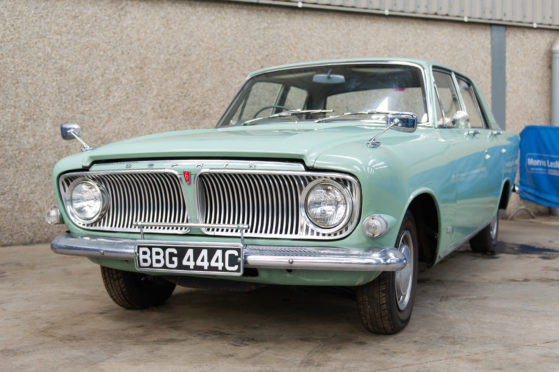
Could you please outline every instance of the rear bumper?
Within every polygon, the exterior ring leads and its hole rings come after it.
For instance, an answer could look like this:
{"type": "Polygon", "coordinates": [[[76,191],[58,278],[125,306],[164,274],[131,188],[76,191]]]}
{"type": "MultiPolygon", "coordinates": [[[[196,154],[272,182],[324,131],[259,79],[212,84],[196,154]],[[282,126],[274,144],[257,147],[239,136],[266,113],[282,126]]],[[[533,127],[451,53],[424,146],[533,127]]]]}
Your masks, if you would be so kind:
{"type": "MultiPolygon", "coordinates": [[[[244,266],[252,268],[281,269],[328,270],[339,271],[398,271],[405,267],[407,263],[405,257],[396,248],[380,248],[373,251],[364,252],[346,248],[330,247],[307,247],[252,245],[248,244],[243,246],[244,258],[244,266]]],[[[138,243],[172,243],[129,239],[122,239],[91,236],[78,236],[70,234],[61,234],[52,241],[51,247],[54,252],[60,254],[129,261],[135,261],[135,248],[138,243]]]]}

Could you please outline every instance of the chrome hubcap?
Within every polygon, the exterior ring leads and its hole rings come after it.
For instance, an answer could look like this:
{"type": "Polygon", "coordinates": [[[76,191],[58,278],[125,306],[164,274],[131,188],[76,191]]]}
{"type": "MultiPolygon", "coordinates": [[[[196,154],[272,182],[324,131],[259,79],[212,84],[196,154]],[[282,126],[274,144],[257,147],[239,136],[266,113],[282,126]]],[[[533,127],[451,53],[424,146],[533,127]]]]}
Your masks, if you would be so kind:
{"type": "Polygon", "coordinates": [[[490,227],[490,235],[492,240],[495,241],[497,236],[498,226],[498,222],[497,218],[499,217],[495,217],[491,222],[490,227]]]}
{"type": "Polygon", "coordinates": [[[406,308],[410,300],[413,277],[413,242],[409,231],[405,231],[400,240],[398,250],[406,257],[407,263],[405,267],[402,270],[395,272],[395,290],[398,307],[401,311],[406,308]]]}

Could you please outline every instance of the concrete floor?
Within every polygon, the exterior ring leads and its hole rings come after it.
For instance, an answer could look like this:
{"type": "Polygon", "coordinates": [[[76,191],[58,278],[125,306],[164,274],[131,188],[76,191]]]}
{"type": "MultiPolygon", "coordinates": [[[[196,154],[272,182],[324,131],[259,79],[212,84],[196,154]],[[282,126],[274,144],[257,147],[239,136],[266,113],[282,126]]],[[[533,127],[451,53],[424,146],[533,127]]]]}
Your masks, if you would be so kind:
{"type": "Polygon", "coordinates": [[[270,287],[247,292],[238,292],[179,288],[167,304],[160,308],[141,311],[126,311],[113,304],[103,288],[98,267],[86,259],[56,255],[45,245],[0,248],[0,370],[64,370],[97,371],[158,370],[247,371],[294,370],[360,371],[381,370],[415,371],[450,370],[559,371],[559,218],[501,222],[499,253],[494,256],[472,254],[466,245],[437,266],[421,273],[415,307],[411,322],[403,332],[393,336],[381,336],[365,333],[360,324],[355,303],[348,291],[332,288],[310,288],[270,287]]]}

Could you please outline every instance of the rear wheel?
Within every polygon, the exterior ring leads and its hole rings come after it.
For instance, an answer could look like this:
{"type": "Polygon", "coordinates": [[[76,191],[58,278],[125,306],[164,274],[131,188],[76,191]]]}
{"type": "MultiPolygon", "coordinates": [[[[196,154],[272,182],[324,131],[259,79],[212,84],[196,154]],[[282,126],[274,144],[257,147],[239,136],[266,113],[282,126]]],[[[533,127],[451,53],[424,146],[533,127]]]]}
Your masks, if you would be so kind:
{"type": "Polygon", "coordinates": [[[498,235],[499,220],[498,218],[498,214],[494,216],[494,217],[489,225],[482,230],[470,240],[470,245],[473,252],[484,253],[494,253],[496,247],[498,235]]]}
{"type": "Polygon", "coordinates": [[[112,300],[117,304],[127,309],[142,309],[153,306],[158,306],[164,303],[171,295],[175,288],[175,284],[160,278],[137,273],[118,270],[101,266],[101,273],[105,288],[112,300]]]}
{"type": "Polygon", "coordinates": [[[402,270],[395,272],[383,272],[377,279],[358,288],[356,292],[358,308],[362,323],[366,329],[374,333],[387,334],[394,334],[405,328],[411,316],[414,302],[418,270],[418,245],[416,225],[413,216],[407,212],[398,235],[396,247],[407,259],[407,264],[402,270]]]}

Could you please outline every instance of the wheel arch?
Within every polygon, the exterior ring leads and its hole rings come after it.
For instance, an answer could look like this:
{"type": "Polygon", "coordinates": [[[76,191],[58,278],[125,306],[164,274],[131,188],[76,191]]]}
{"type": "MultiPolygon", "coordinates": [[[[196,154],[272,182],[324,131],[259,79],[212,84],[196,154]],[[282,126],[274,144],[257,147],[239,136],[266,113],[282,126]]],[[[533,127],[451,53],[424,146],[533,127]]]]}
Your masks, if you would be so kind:
{"type": "Polygon", "coordinates": [[[438,205],[433,195],[427,192],[423,192],[415,196],[409,204],[407,209],[411,212],[415,220],[417,230],[419,247],[419,262],[425,263],[426,265],[431,266],[436,262],[437,254],[440,226],[440,215],[438,205]]]}
{"type": "Polygon", "coordinates": [[[507,208],[508,204],[510,201],[512,193],[512,185],[511,183],[508,179],[504,181],[501,191],[501,193],[498,206],[498,210],[505,209],[507,208]]]}

